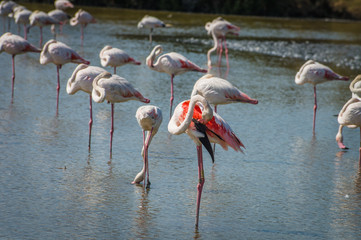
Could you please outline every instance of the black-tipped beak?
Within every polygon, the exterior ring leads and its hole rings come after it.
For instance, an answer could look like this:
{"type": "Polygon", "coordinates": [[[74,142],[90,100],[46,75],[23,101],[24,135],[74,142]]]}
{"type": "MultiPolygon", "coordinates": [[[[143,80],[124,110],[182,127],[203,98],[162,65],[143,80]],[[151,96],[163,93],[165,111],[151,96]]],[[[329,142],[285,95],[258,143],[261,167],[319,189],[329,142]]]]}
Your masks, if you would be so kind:
{"type": "Polygon", "coordinates": [[[199,138],[199,139],[202,144],[206,149],[209,153],[212,159],[212,163],[214,163],[214,155],[212,147],[210,142],[207,136],[206,131],[207,127],[203,124],[198,121],[199,120],[193,119],[191,120],[194,122],[195,126],[198,131],[203,133],[204,135],[204,137],[199,138]]]}

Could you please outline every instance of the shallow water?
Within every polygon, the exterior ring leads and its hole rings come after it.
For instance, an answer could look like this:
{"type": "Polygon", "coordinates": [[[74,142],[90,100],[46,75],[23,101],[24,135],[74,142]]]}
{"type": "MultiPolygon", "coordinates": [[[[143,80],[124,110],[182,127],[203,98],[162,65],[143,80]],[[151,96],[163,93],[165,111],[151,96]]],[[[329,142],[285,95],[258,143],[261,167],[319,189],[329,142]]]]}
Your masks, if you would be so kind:
{"type": "MultiPolygon", "coordinates": [[[[147,190],[130,183],[141,168],[142,132],[134,116],[137,109],[142,103],[134,101],[115,104],[115,126],[112,163],[108,164],[109,156],[110,105],[93,103],[94,120],[91,152],[88,148],[89,97],[81,91],[71,96],[65,92],[66,82],[75,68],[76,64],[65,64],[60,71],[61,83],[59,114],[56,117],[56,66],[39,64],[39,54],[32,53],[16,56],[15,102],[11,105],[11,57],[5,53],[0,54],[1,83],[0,92],[0,212],[0,238],[9,239],[258,239],[358,239],[361,234],[361,175],[358,164],[359,131],[345,128],[344,141],[350,150],[340,152],[335,141],[338,124],[335,116],[350,97],[348,82],[325,83],[318,86],[318,106],[315,135],[312,134],[313,90],[311,85],[298,86],[294,82],[294,77],[300,66],[308,59],[314,59],[328,65],[336,71],[353,79],[359,73],[361,46],[360,22],[286,19],[228,16],[227,19],[242,28],[239,36],[233,36],[228,39],[230,66],[227,79],[250,96],[259,100],[259,105],[237,104],[219,106],[218,111],[246,146],[245,155],[218,147],[215,154],[216,161],[213,165],[208,154],[204,152],[205,172],[205,184],[202,198],[199,230],[194,229],[197,176],[196,147],[186,134],[171,137],[167,130],[169,110],[170,76],[149,70],[145,64],[145,59],[154,45],[161,44],[166,52],[177,51],[206,69],[206,53],[213,43],[204,29],[204,24],[217,16],[212,15],[85,8],[98,19],[98,23],[90,25],[85,29],[85,45],[81,48],[79,27],[64,26],[63,33],[56,38],[70,46],[93,64],[100,67],[99,53],[105,44],[124,49],[137,60],[142,62],[141,66],[128,65],[117,69],[118,74],[126,78],[146,97],[162,109],[164,120],[150,147],[149,155],[151,188],[147,190]],[[148,41],[148,31],[136,29],[137,22],[147,13],[159,17],[175,27],[154,30],[152,47],[148,41]]],[[[175,104],[189,97],[194,83],[203,74],[197,73],[187,73],[175,77],[175,104]]],[[[30,30],[29,41],[37,46],[39,29],[35,28],[30,30]]],[[[225,76],[227,72],[224,60],[222,67],[212,69],[213,73],[225,76]]],[[[26,5],[32,10],[39,8],[50,11],[51,5],[26,5]]],[[[44,41],[53,38],[48,27],[44,31],[44,41]]],[[[17,27],[12,24],[11,31],[17,33],[17,27]]]]}

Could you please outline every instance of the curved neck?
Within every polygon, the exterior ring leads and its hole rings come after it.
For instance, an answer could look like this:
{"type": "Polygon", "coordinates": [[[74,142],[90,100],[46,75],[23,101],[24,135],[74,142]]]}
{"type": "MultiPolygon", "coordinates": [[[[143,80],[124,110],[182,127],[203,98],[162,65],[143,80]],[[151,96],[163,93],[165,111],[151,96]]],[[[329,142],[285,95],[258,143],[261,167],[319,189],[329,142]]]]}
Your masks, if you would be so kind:
{"type": "Polygon", "coordinates": [[[149,68],[154,68],[154,61],[156,57],[160,55],[163,51],[162,46],[160,45],[158,45],[154,47],[150,54],[146,59],[146,63],[149,68]]]}
{"type": "Polygon", "coordinates": [[[355,84],[360,81],[361,81],[361,75],[358,75],[350,84],[350,89],[352,93],[359,95],[360,94],[361,96],[361,88],[355,88],[355,84]]]}
{"type": "Polygon", "coordinates": [[[93,88],[92,93],[92,97],[95,102],[100,103],[104,101],[106,95],[105,93],[105,89],[101,87],[98,85],[98,81],[103,78],[110,78],[112,75],[108,72],[104,72],[100,74],[94,79],[92,84],[93,88]]]}
{"type": "Polygon", "coordinates": [[[204,107],[203,111],[202,112],[202,119],[206,122],[207,122],[212,119],[213,115],[213,111],[209,104],[204,97],[203,97],[199,95],[196,95],[191,98],[188,108],[188,111],[184,120],[179,126],[175,125],[178,120],[176,114],[173,115],[168,125],[168,130],[171,134],[178,135],[184,133],[187,129],[191,123],[194,111],[194,106],[195,108],[196,103],[201,102],[204,107]]]}
{"type": "Polygon", "coordinates": [[[217,49],[218,47],[218,39],[215,34],[213,29],[212,28],[211,33],[214,43],[214,46],[212,48],[208,50],[207,54],[208,66],[212,65],[211,64],[211,56],[210,58],[211,53],[217,49]]]}

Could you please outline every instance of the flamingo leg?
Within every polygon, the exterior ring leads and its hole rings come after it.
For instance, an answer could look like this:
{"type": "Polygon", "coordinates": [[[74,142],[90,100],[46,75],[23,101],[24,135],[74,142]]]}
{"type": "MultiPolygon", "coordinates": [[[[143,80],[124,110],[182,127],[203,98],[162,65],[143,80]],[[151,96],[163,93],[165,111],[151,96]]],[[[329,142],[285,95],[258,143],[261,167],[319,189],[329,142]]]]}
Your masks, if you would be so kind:
{"type": "Polygon", "coordinates": [[[84,28],[82,24],[81,25],[81,46],[83,46],[84,32],[84,28]]]}
{"type": "Polygon", "coordinates": [[[172,106],[174,98],[173,84],[174,74],[172,74],[171,77],[171,90],[170,105],[170,118],[171,120],[172,112],[172,106]]]}
{"type": "Polygon", "coordinates": [[[59,70],[60,70],[62,65],[57,65],[57,96],[56,111],[56,115],[58,115],[59,97],[60,87],[60,79],[59,70]]]}
{"type": "Polygon", "coordinates": [[[203,165],[202,148],[201,144],[200,146],[197,146],[198,164],[198,172],[199,182],[197,186],[197,203],[196,214],[196,218],[195,227],[198,228],[199,216],[200,204],[201,200],[201,196],[204,183],[205,182],[203,165]]]}
{"type": "Polygon", "coordinates": [[[24,26],[24,39],[27,40],[27,28],[25,23],[24,26]]]}
{"type": "MultiPolygon", "coordinates": [[[[150,184],[149,175],[149,170],[148,153],[149,145],[152,137],[153,127],[152,127],[149,133],[148,133],[146,142],[144,142],[144,154],[145,170],[147,174],[147,181],[146,188],[149,188],[151,183],[150,184]]],[[[143,134],[143,142],[144,140],[144,132],[143,134]]],[[[144,177],[144,184],[145,182],[145,175],[144,177]]]]}
{"type": "Polygon", "coordinates": [[[39,45],[41,49],[42,47],[43,37],[43,33],[41,25],[39,28],[40,28],[40,40],[39,45]]]}
{"type": "Polygon", "coordinates": [[[114,127],[114,103],[111,103],[111,123],[110,138],[110,160],[112,157],[112,143],[113,139],[114,127]]]}
{"type": "Polygon", "coordinates": [[[315,124],[316,118],[317,102],[317,98],[316,89],[316,85],[314,85],[314,108],[313,123],[313,133],[315,133],[315,124]]]}
{"type": "Polygon", "coordinates": [[[12,55],[12,92],[11,103],[13,103],[14,96],[14,92],[15,78],[15,55],[12,55]]]}
{"type": "Polygon", "coordinates": [[[116,74],[116,66],[114,66],[114,74],[116,74]]]}
{"type": "Polygon", "coordinates": [[[228,53],[228,49],[226,41],[226,38],[222,39],[224,40],[225,52],[227,67],[228,70],[229,68],[229,64],[228,53]]]}
{"type": "Polygon", "coordinates": [[[150,43],[152,43],[152,36],[153,28],[150,28],[149,39],[150,43]]]}
{"type": "Polygon", "coordinates": [[[89,107],[90,111],[89,129],[89,137],[88,148],[89,152],[91,148],[91,139],[92,125],[93,121],[92,112],[92,97],[90,94],[90,98],[88,99],[90,99],[89,103],[90,103],[89,107]]]}
{"type": "Polygon", "coordinates": [[[221,61],[223,50],[223,42],[224,41],[220,40],[221,43],[220,44],[219,56],[218,63],[218,67],[221,67],[221,61]]]}

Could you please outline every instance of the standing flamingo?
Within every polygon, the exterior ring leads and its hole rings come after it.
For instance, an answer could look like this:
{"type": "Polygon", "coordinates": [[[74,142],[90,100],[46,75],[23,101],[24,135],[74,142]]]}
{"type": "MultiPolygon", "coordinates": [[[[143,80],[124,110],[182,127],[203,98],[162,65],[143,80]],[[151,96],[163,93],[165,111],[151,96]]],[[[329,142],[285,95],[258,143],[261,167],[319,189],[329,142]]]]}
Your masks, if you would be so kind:
{"type": "Polygon", "coordinates": [[[308,60],[300,69],[297,73],[295,77],[295,83],[299,85],[304,85],[302,84],[308,83],[313,84],[314,88],[314,104],[313,127],[313,133],[315,133],[315,123],[316,117],[317,103],[316,86],[317,84],[329,81],[336,80],[341,80],[345,81],[349,80],[349,78],[344,76],[342,76],[336,73],[328,67],[317,62],[312,60],[308,60]]]}
{"type": "Polygon", "coordinates": [[[207,53],[208,67],[211,68],[211,58],[210,56],[213,51],[217,50],[218,56],[218,64],[220,67],[223,48],[224,44],[226,60],[227,64],[227,68],[229,68],[228,52],[228,48],[226,42],[226,35],[229,34],[237,35],[240,30],[239,26],[234,25],[220,17],[218,17],[211,22],[207,22],[205,26],[206,31],[207,30],[208,34],[212,36],[214,43],[214,47],[210,49],[207,53]]]}
{"type": "MultiPolygon", "coordinates": [[[[58,21],[59,21],[59,32],[62,33],[63,24],[64,25],[65,25],[67,21],[72,17],[62,10],[59,9],[55,9],[50,11],[49,10],[48,15],[58,21]]],[[[52,32],[56,35],[55,23],[51,27],[52,32]]]]}
{"type": "Polygon", "coordinates": [[[10,21],[9,14],[13,13],[13,8],[17,6],[17,4],[15,2],[6,0],[4,0],[0,2],[0,16],[2,16],[3,20],[3,31],[5,34],[6,28],[6,18],[8,21],[8,31],[10,31],[10,21]]]}
{"type": "Polygon", "coordinates": [[[114,74],[116,74],[116,67],[124,65],[129,63],[132,64],[136,65],[140,65],[141,63],[135,60],[131,57],[124,51],[120,49],[111,47],[112,46],[106,45],[100,52],[99,56],[101,61],[101,65],[104,67],[109,66],[114,67],[114,74]]]}
{"type": "Polygon", "coordinates": [[[206,99],[199,95],[195,95],[190,100],[181,102],[175,109],[174,113],[168,124],[168,130],[171,134],[178,135],[186,132],[195,143],[197,145],[198,165],[198,170],[199,182],[197,186],[197,192],[198,190],[197,198],[196,219],[195,226],[198,228],[200,203],[203,186],[205,181],[204,176],[202,152],[202,143],[210,154],[213,162],[214,160],[213,152],[211,148],[210,142],[218,143],[226,150],[230,147],[237,151],[243,152],[241,148],[245,146],[242,143],[233,132],[229,125],[216,113],[213,113],[213,111],[206,99]]]}
{"type": "Polygon", "coordinates": [[[172,106],[174,97],[173,90],[173,82],[174,76],[182,74],[189,71],[195,71],[205,73],[208,71],[201,68],[197,65],[186,58],[182,55],[178,53],[173,52],[164,54],[158,58],[154,64],[155,59],[162,53],[163,49],[161,45],[154,46],[154,48],[146,59],[146,63],[149,68],[156,71],[161,72],[165,72],[171,76],[171,87],[170,110],[170,117],[172,114],[172,106]]]}
{"type": "Polygon", "coordinates": [[[24,39],[27,39],[27,28],[28,24],[30,24],[29,18],[32,13],[31,11],[27,9],[22,7],[21,9],[20,7],[14,9],[14,19],[16,24],[18,24],[18,33],[19,31],[19,24],[22,24],[24,28],[24,39]]]}
{"type": "Polygon", "coordinates": [[[89,130],[89,134],[88,149],[90,152],[91,144],[91,135],[93,119],[92,116],[92,95],[91,97],[92,91],[92,83],[95,77],[99,75],[101,73],[107,71],[102,68],[94,66],[89,66],[85,64],[79,64],[74,71],[72,75],[68,80],[66,90],[69,95],[72,95],[81,90],[89,94],[89,105],[90,113],[89,130]]]}
{"type": "Polygon", "coordinates": [[[143,130],[143,146],[141,154],[143,158],[143,169],[137,174],[132,183],[139,183],[144,180],[144,186],[148,188],[150,187],[149,174],[148,153],[148,149],[152,139],[157,132],[162,122],[162,114],[161,109],[157,107],[152,105],[143,106],[139,107],[137,111],[135,116],[137,120],[139,125],[143,130]],[[147,135],[145,138],[145,131],[147,131],[147,135]],[[147,182],[145,179],[147,173],[147,182]],[[145,186],[145,182],[147,183],[145,186]]]}
{"type": "Polygon", "coordinates": [[[166,24],[162,21],[155,17],[151,16],[145,15],[137,25],[138,29],[142,28],[146,28],[150,29],[149,38],[150,43],[152,43],[152,37],[153,29],[156,28],[164,27],[168,27],[172,26],[170,24],[166,24]]]}
{"type": "Polygon", "coordinates": [[[148,99],[143,97],[141,93],[134,88],[127,80],[117,75],[112,75],[108,72],[103,72],[96,77],[93,81],[92,86],[93,84],[92,98],[95,102],[100,103],[106,100],[111,104],[111,119],[110,142],[110,160],[112,157],[112,143],[114,128],[114,103],[119,102],[123,102],[131,100],[135,100],[140,101],[145,103],[149,103],[151,101],[148,99]]]}
{"type": "Polygon", "coordinates": [[[12,95],[11,102],[13,102],[14,95],[15,73],[15,56],[19,54],[22,54],[28,52],[41,52],[41,49],[38,48],[34,46],[26,40],[20,36],[19,36],[8,32],[3,34],[0,38],[0,53],[4,51],[9,54],[12,55],[12,95]]]}
{"type": "Polygon", "coordinates": [[[59,71],[62,66],[63,65],[70,62],[79,64],[82,63],[86,64],[90,64],[90,62],[85,60],[81,56],[68,46],[65,44],[61,42],[51,39],[44,46],[41,52],[40,57],[40,64],[44,65],[50,63],[54,63],[57,67],[57,98],[56,115],[58,114],[59,96],[60,84],[59,71]]]}
{"type": "Polygon", "coordinates": [[[88,12],[81,9],[79,9],[75,14],[75,15],[72,19],[71,17],[70,24],[71,26],[75,26],[79,24],[80,24],[81,30],[81,46],[83,46],[84,32],[84,28],[90,23],[96,23],[96,19],[89,13],[88,12]]]}
{"type": "Polygon", "coordinates": [[[55,8],[60,10],[64,10],[63,11],[69,8],[74,8],[74,6],[70,1],[66,0],[56,0],[54,3],[55,8]]]}
{"type": "Polygon", "coordinates": [[[43,27],[46,26],[56,24],[60,24],[60,22],[47,14],[47,13],[40,11],[36,10],[30,15],[29,19],[30,21],[30,25],[27,30],[34,26],[38,26],[40,30],[40,35],[39,46],[42,47],[43,39],[43,27]]]}

